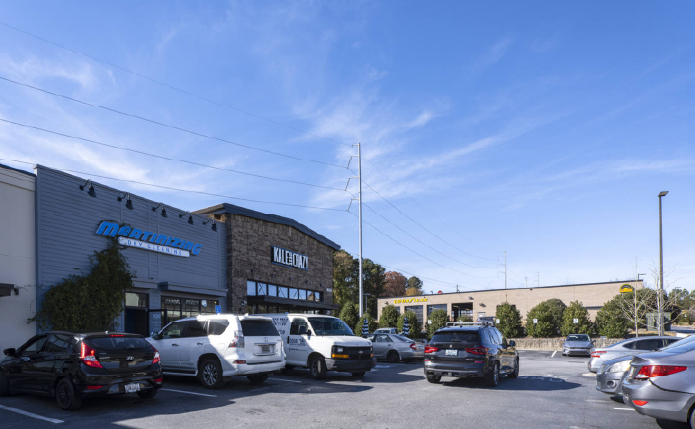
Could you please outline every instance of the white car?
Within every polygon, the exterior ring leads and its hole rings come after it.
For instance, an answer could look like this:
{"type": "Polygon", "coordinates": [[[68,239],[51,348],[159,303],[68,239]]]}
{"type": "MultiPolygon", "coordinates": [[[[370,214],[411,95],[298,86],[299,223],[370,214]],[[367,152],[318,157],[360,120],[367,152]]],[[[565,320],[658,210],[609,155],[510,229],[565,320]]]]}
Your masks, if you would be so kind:
{"type": "Polygon", "coordinates": [[[398,332],[397,328],[391,327],[389,328],[379,328],[374,331],[373,334],[398,334],[398,332]]]}
{"type": "Polygon", "coordinates": [[[376,365],[371,341],[355,336],[351,329],[341,320],[331,316],[307,314],[264,314],[263,316],[270,317],[285,342],[285,350],[287,362],[286,368],[301,367],[309,368],[312,376],[317,379],[323,379],[328,371],[348,372],[357,377],[361,377],[376,365]]]}
{"type": "Polygon", "coordinates": [[[164,374],[181,376],[197,376],[206,388],[219,388],[233,376],[245,376],[253,383],[260,383],[266,380],[270,373],[281,370],[285,367],[285,354],[282,340],[270,318],[256,316],[208,315],[181,319],[168,324],[158,333],[146,339],[159,351],[164,374]]]}

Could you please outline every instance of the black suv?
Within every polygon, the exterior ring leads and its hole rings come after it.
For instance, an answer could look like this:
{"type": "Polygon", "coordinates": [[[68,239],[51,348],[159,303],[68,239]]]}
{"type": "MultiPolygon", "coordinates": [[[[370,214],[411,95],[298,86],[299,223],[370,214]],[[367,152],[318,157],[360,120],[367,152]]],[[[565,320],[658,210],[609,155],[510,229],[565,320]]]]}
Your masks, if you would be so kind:
{"type": "Polygon", "coordinates": [[[27,393],[54,396],[62,410],[74,410],[80,407],[82,399],[121,393],[136,393],[143,398],[153,398],[162,384],[162,371],[159,354],[141,335],[109,332],[79,333],[60,331],[53,331],[34,337],[18,349],[10,348],[3,351],[8,357],[0,362],[0,396],[8,396],[13,393],[27,393]]]}
{"type": "Polygon", "coordinates": [[[483,378],[488,386],[497,386],[500,374],[505,374],[512,378],[516,378],[519,373],[519,358],[514,341],[507,342],[498,329],[491,326],[473,324],[457,326],[447,326],[436,331],[429,343],[425,348],[424,371],[428,381],[432,383],[439,383],[442,376],[473,378],[483,378]]]}

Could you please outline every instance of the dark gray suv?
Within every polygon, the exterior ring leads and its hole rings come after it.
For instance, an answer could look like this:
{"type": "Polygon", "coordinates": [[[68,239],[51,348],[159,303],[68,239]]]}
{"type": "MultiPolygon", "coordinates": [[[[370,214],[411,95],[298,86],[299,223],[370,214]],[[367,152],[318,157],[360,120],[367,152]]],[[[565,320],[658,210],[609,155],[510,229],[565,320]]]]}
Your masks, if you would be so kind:
{"type": "Polygon", "coordinates": [[[519,373],[519,356],[516,350],[514,341],[507,341],[496,327],[473,324],[461,326],[450,326],[442,328],[436,331],[429,343],[425,348],[424,371],[428,381],[432,383],[439,383],[442,376],[448,376],[464,378],[483,378],[488,386],[497,386],[500,374],[505,374],[510,378],[516,378],[519,373]]]}

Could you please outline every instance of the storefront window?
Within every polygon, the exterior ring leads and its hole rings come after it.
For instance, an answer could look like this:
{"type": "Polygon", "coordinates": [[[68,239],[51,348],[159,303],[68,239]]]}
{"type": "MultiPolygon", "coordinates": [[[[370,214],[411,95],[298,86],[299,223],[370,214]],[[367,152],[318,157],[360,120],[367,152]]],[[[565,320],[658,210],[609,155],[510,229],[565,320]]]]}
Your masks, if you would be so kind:
{"type": "Polygon", "coordinates": [[[256,294],[256,283],[252,281],[247,281],[247,295],[250,296],[255,296],[256,294]]]}
{"type": "Polygon", "coordinates": [[[162,309],[167,309],[167,322],[171,322],[182,318],[196,316],[202,314],[215,314],[215,305],[220,305],[220,301],[207,299],[206,300],[196,299],[182,298],[162,297],[162,309]]]}
{"type": "Polygon", "coordinates": [[[181,319],[181,298],[174,298],[162,297],[162,308],[167,310],[167,317],[169,322],[181,319]]]}
{"type": "Polygon", "coordinates": [[[306,299],[310,301],[314,301],[315,300],[314,297],[315,292],[313,291],[307,291],[307,295],[306,299]]]}
{"type": "Polygon", "coordinates": [[[284,298],[288,298],[289,296],[289,292],[287,287],[278,286],[278,297],[284,298]]]}
{"type": "Polygon", "coordinates": [[[200,300],[196,299],[184,299],[183,304],[182,317],[190,317],[199,314],[200,310],[200,300]]]}
{"type": "Polygon", "coordinates": [[[306,300],[307,298],[307,291],[303,289],[299,289],[298,291],[298,295],[300,300],[306,300]]]}
{"type": "Polygon", "coordinates": [[[144,293],[125,292],[125,307],[136,307],[147,308],[148,295],[144,293]]]}
{"type": "Polygon", "coordinates": [[[201,308],[200,312],[203,314],[215,314],[215,306],[219,305],[219,300],[201,300],[201,308]]]}
{"type": "Polygon", "coordinates": [[[277,296],[277,286],[275,285],[270,285],[270,283],[267,287],[267,294],[270,296],[277,296]]]}
{"type": "Polygon", "coordinates": [[[267,285],[264,283],[257,283],[257,295],[260,296],[265,296],[267,293],[267,285]]]}
{"type": "Polygon", "coordinates": [[[316,291],[315,294],[316,301],[324,302],[323,301],[323,292],[316,291]]]}
{"type": "Polygon", "coordinates": [[[428,305],[427,308],[427,316],[429,320],[431,313],[435,310],[442,310],[447,311],[447,305],[445,304],[436,304],[432,305],[428,305]]]}
{"type": "Polygon", "coordinates": [[[405,306],[404,311],[405,309],[405,312],[411,311],[415,313],[418,321],[421,325],[423,321],[423,308],[422,304],[417,306],[405,306]]]}
{"type": "Polygon", "coordinates": [[[298,289],[294,288],[290,288],[289,291],[289,298],[292,299],[298,299],[298,289]]]}

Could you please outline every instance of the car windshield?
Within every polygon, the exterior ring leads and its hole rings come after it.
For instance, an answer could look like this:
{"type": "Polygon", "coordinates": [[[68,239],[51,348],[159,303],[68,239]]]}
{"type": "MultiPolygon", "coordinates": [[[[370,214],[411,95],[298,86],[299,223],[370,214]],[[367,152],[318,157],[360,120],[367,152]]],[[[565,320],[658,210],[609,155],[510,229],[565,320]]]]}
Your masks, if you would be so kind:
{"type": "Polygon", "coordinates": [[[456,342],[471,343],[475,343],[479,342],[479,337],[478,332],[474,331],[455,331],[451,332],[438,332],[434,334],[430,342],[431,343],[441,343],[456,342]]]}
{"type": "Polygon", "coordinates": [[[695,346],[695,335],[691,335],[680,340],[674,342],[667,346],[658,350],[661,351],[666,350],[670,350],[678,348],[678,351],[689,351],[691,346],[695,346]],[[680,348],[683,347],[683,349],[680,348]]]}
{"type": "Polygon", "coordinates": [[[322,317],[309,317],[308,319],[316,335],[321,336],[354,336],[354,334],[350,328],[341,320],[336,318],[322,317]]]}
{"type": "Polygon", "coordinates": [[[567,335],[566,341],[586,341],[586,342],[590,341],[590,339],[588,335],[584,334],[575,334],[571,335],[567,335]]]}

